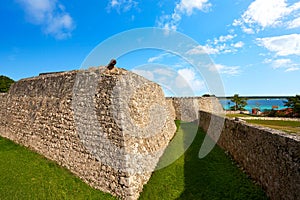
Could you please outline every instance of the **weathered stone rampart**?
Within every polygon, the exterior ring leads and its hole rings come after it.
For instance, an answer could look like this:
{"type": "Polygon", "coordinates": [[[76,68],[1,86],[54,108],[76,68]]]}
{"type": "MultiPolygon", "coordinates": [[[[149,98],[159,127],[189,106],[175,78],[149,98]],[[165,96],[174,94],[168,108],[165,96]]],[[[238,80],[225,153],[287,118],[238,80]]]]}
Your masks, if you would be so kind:
{"type": "Polygon", "coordinates": [[[161,155],[174,134],[176,129],[174,122],[174,109],[166,103],[162,89],[156,84],[142,77],[122,69],[107,70],[103,67],[88,70],[46,74],[31,78],[23,79],[13,84],[8,94],[0,94],[0,134],[39,153],[65,167],[78,176],[87,183],[95,188],[105,191],[124,199],[137,199],[144,185],[149,179],[161,155]]]}
{"type": "Polygon", "coordinates": [[[199,119],[198,112],[199,110],[207,112],[216,114],[220,114],[224,113],[223,107],[222,106],[216,97],[167,97],[167,102],[172,105],[173,105],[174,109],[175,109],[176,119],[185,121],[189,122],[194,121],[199,119]]]}
{"type": "MultiPolygon", "coordinates": [[[[290,135],[283,132],[267,128],[260,127],[243,123],[226,118],[222,133],[217,141],[217,144],[230,153],[232,156],[247,173],[263,187],[270,198],[276,200],[283,200],[281,199],[293,200],[300,199],[300,195],[299,191],[300,185],[300,137],[295,135],[290,135]]],[[[199,126],[207,131],[210,125],[210,121],[212,118],[212,114],[201,111],[199,113],[199,126]]],[[[213,116],[214,121],[215,120],[223,121],[220,116],[213,116]]]]}
{"type": "MultiPolygon", "coordinates": [[[[10,139],[39,153],[65,167],[93,187],[112,194],[123,199],[137,199],[144,185],[149,179],[159,159],[175,132],[174,118],[189,121],[199,120],[199,125],[210,134],[214,134],[214,129],[207,131],[210,125],[216,125],[220,123],[210,123],[211,119],[223,122],[222,117],[212,114],[219,114],[223,112],[222,106],[215,97],[165,98],[162,89],[156,84],[142,77],[122,69],[107,70],[103,67],[86,70],[44,74],[40,76],[21,80],[13,84],[8,94],[0,94],[0,135],[10,139]]],[[[235,160],[263,187],[271,199],[300,199],[298,190],[300,186],[300,140],[299,136],[288,135],[283,132],[246,124],[226,118],[223,129],[217,144],[230,153],[235,160]]],[[[216,139],[216,134],[211,136],[216,139]]]]}

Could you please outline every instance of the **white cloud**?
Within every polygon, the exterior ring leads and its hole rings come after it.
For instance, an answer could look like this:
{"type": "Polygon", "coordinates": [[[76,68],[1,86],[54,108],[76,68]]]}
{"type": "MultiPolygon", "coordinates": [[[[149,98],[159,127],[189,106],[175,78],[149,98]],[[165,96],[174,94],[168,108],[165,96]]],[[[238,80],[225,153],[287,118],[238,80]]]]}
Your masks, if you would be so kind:
{"type": "Polygon", "coordinates": [[[189,55],[195,55],[206,54],[206,53],[211,55],[216,54],[222,54],[236,52],[238,48],[240,48],[244,46],[244,43],[241,41],[235,43],[231,43],[231,40],[236,36],[234,35],[229,35],[225,36],[221,36],[218,38],[214,38],[213,42],[212,43],[209,39],[206,45],[199,45],[193,48],[186,53],[189,55]],[[229,43],[229,44],[226,43],[230,42],[229,43]]]}
{"type": "Polygon", "coordinates": [[[271,65],[273,69],[278,69],[280,68],[285,69],[285,72],[289,72],[299,70],[299,64],[295,64],[291,59],[286,58],[282,58],[280,59],[276,59],[274,60],[270,59],[266,59],[265,58],[264,63],[272,64],[271,65]]]}
{"type": "Polygon", "coordinates": [[[292,65],[292,61],[289,59],[275,59],[277,60],[273,60],[273,64],[274,68],[279,68],[286,67],[292,65]]]}
{"type": "Polygon", "coordinates": [[[171,69],[158,68],[153,70],[155,71],[154,72],[157,74],[169,77],[172,77],[174,75],[174,71],[170,70],[171,69]]]}
{"type": "Polygon", "coordinates": [[[266,48],[270,51],[275,52],[277,56],[297,55],[300,55],[300,34],[291,34],[289,35],[285,35],[272,37],[258,38],[255,40],[257,41],[259,46],[262,46],[266,48]]]}
{"type": "Polygon", "coordinates": [[[299,67],[300,65],[293,62],[290,58],[293,58],[288,56],[296,55],[299,56],[300,54],[300,34],[289,34],[291,35],[286,35],[271,37],[261,38],[257,38],[256,40],[259,46],[262,46],[269,50],[269,51],[274,52],[276,57],[281,56],[286,56],[282,58],[272,59],[265,59],[264,62],[271,65],[273,69],[285,69],[285,72],[290,72],[295,71],[300,69],[299,67]]]}
{"type": "MultiPolygon", "coordinates": [[[[181,13],[189,15],[193,15],[192,14],[194,10],[206,11],[211,5],[208,1],[209,0],[181,0],[180,2],[176,4],[176,6],[175,10],[180,12],[181,13]]],[[[174,13],[176,13],[175,11],[174,13]]]]}
{"type": "Polygon", "coordinates": [[[289,59],[278,59],[274,60],[270,59],[266,59],[265,58],[264,63],[271,63],[273,64],[273,68],[275,69],[283,67],[287,67],[285,66],[290,65],[292,64],[292,61],[289,59]]]}
{"type": "Polygon", "coordinates": [[[300,70],[300,68],[298,67],[291,67],[287,69],[286,68],[285,72],[291,72],[300,70]]]}
{"type": "Polygon", "coordinates": [[[300,10],[300,2],[295,3],[289,6],[288,5],[285,0],[256,0],[251,3],[247,9],[242,15],[240,19],[234,20],[232,26],[240,26],[245,33],[252,34],[256,31],[257,32],[264,29],[268,27],[287,26],[293,26],[294,23],[298,24],[297,20],[294,22],[290,21],[294,18],[293,12],[300,10]],[[287,25],[291,23],[293,25],[287,25]]]}
{"type": "Polygon", "coordinates": [[[249,34],[253,34],[256,32],[251,28],[247,28],[244,26],[242,26],[242,30],[246,33],[249,34]]]}
{"type": "Polygon", "coordinates": [[[134,69],[131,71],[137,74],[146,78],[146,79],[154,81],[154,75],[152,71],[138,69],[134,69]]]}
{"type": "Polygon", "coordinates": [[[203,45],[198,45],[198,46],[192,49],[187,52],[188,55],[194,55],[207,54],[205,53],[210,54],[218,54],[219,52],[220,51],[216,48],[214,48],[208,45],[202,46],[203,45]]]}
{"type": "Polygon", "coordinates": [[[132,8],[136,8],[138,4],[139,3],[133,0],[110,0],[107,7],[108,11],[111,11],[113,9],[117,10],[117,12],[126,12],[132,9],[132,8]]]}
{"type": "Polygon", "coordinates": [[[288,23],[288,28],[291,29],[300,27],[300,17],[297,18],[289,22],[288,23]]]}
{"type": "Polygon", "coordinates": [[[180,0],[180,1],[176,3],[173,13],[169,15],[164,15],[159,18],[157,22],[158,26],[167,30],[176,30],[178,25],[179,24],[181,20],[183,15],[185,15],[189,16],[193,14],[195,9],[196,10],[207,12],[208,8],[212,5],[207,1],[209,0],[180,0]]]}
{"type": "Polygon", "coordinates": [[[175,82],[176,80],[176,86],[180,88],[190,88],[196,93],[204,89],[205,87],[205,86],[204,82],[198,79],[197,78],[195,72],[190,68],[185,68],[178,70],[178,77],[177,75],[175,82]]]}
{"type": "Polygon", "coordinates": [[[228,41],[231,40],[237,36],[238,35],[234,35],[228,34],[229,35],[221,36],[218,38],[214,38],[214,42],[212,43],[216,44],[223,43],[228,41]]]}
{"type": "Polygon", "coordinates": [[[200,94],[203,89],[205,89],[205,84],[199,77],[192,68],[184,67],[178,70],[174,70],[174,68],[163,67],[154,65],[150,68],[147,66],[142,66],[141,68],[133,69],[133,72],[142,76],[161,85],[165,89],[169,89],[173,93],[179,96],[190,96],[196,94],[200,94]]]}
{"type": "Polygon", "coordinates": [[[234,75],[238,75],[240,72],[240,67],[238,66],[228,66],[220,64],[216,64],[212,66],[208,69],[212,71],[217,71],[221,74],[234,75]]]}
{"type": "Polygon", "coordinates": [[[238,42],[231,45],[232,46],[236,48],[242,48],[244,45],[245,44],[241,41],[238,42]]]}
{"type": "Polygon", "coordinates": [[[45,34],[49,34],[53,36],[57,39],[64,39],[70,37],[71,33],[75,26],[72,18],[65,10],[64,6],[55,0],[16,0],[21,5],[25,12],[28,21],[34,24],[42,26],[42,29],[45,34]]]}
{"type": "Polygon", "coordinates": [[[163,54],[159,54],[158,56],[151,57],[148,59],[148,63],[152,63],[156,61],[160,61],[166,57],[172,57],[173,55],[169,53],[161,53],[163,54]]]}

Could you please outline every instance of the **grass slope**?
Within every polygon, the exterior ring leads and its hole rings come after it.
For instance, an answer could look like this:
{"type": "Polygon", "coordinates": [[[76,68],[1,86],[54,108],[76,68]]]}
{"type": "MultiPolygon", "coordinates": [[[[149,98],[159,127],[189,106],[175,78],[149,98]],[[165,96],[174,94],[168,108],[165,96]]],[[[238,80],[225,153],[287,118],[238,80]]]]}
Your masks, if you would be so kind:
{"type": "Polygon", "coordinates": [[[0,137],[0,200],[21,199],[28,199],[32,200],[37,199],[94,199],[115,199],[110,195],[94,189],[90,187],[65,169],[24,147],[17,145],[6,139],[0,137]]]}
{"type": "MultiPolygon", "coordinates": [[[[174,163],[154,172],[148,184],[144,186],[144,190],[141,194],[140,199],[154,200],[159,199],[186,199],[190,200],[213,199],[267,199],[264,193],[259,187],[255,185],[235,166],[230,158],[217,146],[203,159],[198,159],[198,152],[205,136],[202,130],[197,131],[197,127],[190,123],[182,123],[176,135],[162,157],[158,166],[163,166],[163,164],[176,160],[174,163]],[[187,151],[183,154],[185,148],[191,145],[187,151]]],[[[0,137],[0,199],[99,199],[103,200],[114,199],[112,196],[93,189],[84,183],[65,169],[37,154],[8,140],[4,139],[0,137]]]]}

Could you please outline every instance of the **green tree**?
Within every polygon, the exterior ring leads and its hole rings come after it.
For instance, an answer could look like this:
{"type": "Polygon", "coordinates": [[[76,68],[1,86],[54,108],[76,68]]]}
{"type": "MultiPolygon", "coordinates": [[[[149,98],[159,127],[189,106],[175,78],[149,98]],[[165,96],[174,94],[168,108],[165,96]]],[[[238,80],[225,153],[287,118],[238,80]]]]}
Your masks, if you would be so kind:
{"type": "Polygon", "coordinates": [[[202,97],[217,97],[213,94],[203,94],[202,97]]]}
{"type": "Polygon", "coordinates": [[[295,97],[289,97],[288,96],[287,101],[284,101],[285,105],[286,106],[287,106],[293,109],[293,113],[298,116],[300,116],[300,95],[296,95],[295,97]]]}
{"type": "Polygon", "coordinates": [[[16,82],[8,77],[1,75],[0,78],[0,93],[3,93],[8,92],[9,88],[10,88],[11,84],[15,83],[13,82],[16,82]]]}
{"type": "Polygon", "coordinates": [[[236,93],[231,99],[231,100],[235,105],[231,107],[231,110],[245,110],[244,108],[247,104],[247,98],[239,97],[238,93],[237,95],[236,93]]]}

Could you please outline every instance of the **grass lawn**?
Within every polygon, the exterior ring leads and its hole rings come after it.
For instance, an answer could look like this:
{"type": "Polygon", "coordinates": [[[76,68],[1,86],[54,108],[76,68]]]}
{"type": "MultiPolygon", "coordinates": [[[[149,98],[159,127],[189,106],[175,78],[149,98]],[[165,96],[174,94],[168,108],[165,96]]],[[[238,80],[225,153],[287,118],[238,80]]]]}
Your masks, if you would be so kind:
{"type": "Polygon", "coordinates": [[[17,199],[26,199],[30,200],[37,199],[51,199],[55,200],[60,199],[114,199],[111,195],[92,188],[73,175],[69,171],[46,159],[38,154],[31,151],[24,147],[17,145],[6,139],[0,137],[0,200],[17,199]]]}
{"type": "Polygon", "coordinates": [[[230,118],[241,117],[253,117],[253,116],[246,114],[226,114],[226,116],[230,118]]]}
{"type": "MultiPolygon", "coordinates": [[[[244,174],[240,171],[229,157],[217,146],[203,159],[198,158],[199,150],[205,135],[201,130],[195,132],[195,125],[188,123],[181,123],[181,126],[172,142],[161,159],[159,166],[170,159],[177,153],[181,155],[186,144],[192,143],[189,149],[172,164],[155,172],[141,194],[140,199],[154,200],[159,199],[186,199],[190,200],[231,199],[267,199],[264,192],[257,186],[244,174]]],[[[0,199],[97,199],[106,200],[115,198],[108,194],[93,189],[84,183],[65,169],[37,154],[6,139],[0,138],[0,199]]]]}
{"type": "Polygon", "coordinates": [[[295,133],[300,134],[300,121],[290,121],[272,120],[245,120],[249,123],[250,123],[267,127],[284,131],[288,133],[295,133]]]}

